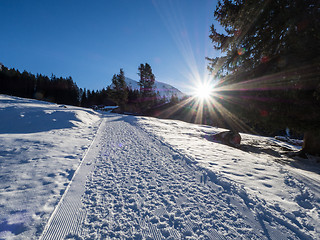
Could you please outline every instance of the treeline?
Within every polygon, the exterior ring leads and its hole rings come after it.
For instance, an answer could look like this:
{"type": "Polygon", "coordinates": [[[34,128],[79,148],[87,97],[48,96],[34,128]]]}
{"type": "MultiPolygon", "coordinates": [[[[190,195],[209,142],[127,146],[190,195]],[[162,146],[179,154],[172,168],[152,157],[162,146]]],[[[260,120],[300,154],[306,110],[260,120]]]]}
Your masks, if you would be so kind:
{"type": "Polygon", "coordinates": [[[65,78],[59,77],[59,78],[54,75],[50,77],[39,74],[35,75],[26,71],[21,72],[18,70],[13,69],[9,69],[2,64],[0,74],[0,93],[10,95],[21,97],[30,98],[58,103],[60,104],[79,105],[79,94],[80,90],[72,79],[71,77],[65,78]]]}
{"type": "Polygon", "coordinates": [[[119,74],[115,74],[112,79],[112,85],[100,90],[90,90],[79,88],[71,77],[64,78],[53,75],[50,77],[40,74],[35,75],[26,71],[21,72],[13,68],[10,69],[0,64],[0,94],[4,94],[27,98],[47,101],[62,104],[86,107],[120,106],[119,112],[129,112],[141,114],[146,114],[152,108],[171,101],[178,101],[174,95],[171,99],[162,98],[155,90],[155,78],[150,65],[146,63],[140,65],[138,69],[140,78],[139,84],[141,90],[131,89],[126,85],[124,72],[121,68],[119,74]]]}

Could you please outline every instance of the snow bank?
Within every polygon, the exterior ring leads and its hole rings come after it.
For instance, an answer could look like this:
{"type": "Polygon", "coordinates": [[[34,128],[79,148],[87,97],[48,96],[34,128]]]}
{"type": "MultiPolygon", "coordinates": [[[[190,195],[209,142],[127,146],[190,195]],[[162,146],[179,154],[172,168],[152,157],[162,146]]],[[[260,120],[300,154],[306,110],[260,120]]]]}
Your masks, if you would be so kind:
{"type": "Polygon", "coordinates": [[[0,95],[0,212],[0,239],[36,239],[42,232],[43,228],[54,208],[64,192],[81,160],[83,155],[94,137],[101,117],[93,111],[76,107],[60,105],[15,97],[0,95]]]}
{"type": "Polygon", "coordinates": [[[99,116],[91,110],[85,110],[71,106],[67,107],[63,105],[52,104],[38,101],[0,95],[0,118],[2,123],[0,126],[0,134],[11,133],[29,133],[44,132],[56,129],[73,128],[71,127],[77,126],[90,125],[99,119],[99,116]]]}

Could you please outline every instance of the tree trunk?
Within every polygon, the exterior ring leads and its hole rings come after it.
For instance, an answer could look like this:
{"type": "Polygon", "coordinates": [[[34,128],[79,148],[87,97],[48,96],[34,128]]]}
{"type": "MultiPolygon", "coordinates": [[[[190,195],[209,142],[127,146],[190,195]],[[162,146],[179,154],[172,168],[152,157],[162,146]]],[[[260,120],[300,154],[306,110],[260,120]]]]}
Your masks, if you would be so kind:
{"type": "Polygon", "coordinates": [[[319,154],[320,156],[320,130],[315,130],[313,131],[306,131],[304,134],[304,139],[302,151],[313,155],[319,154]]]}

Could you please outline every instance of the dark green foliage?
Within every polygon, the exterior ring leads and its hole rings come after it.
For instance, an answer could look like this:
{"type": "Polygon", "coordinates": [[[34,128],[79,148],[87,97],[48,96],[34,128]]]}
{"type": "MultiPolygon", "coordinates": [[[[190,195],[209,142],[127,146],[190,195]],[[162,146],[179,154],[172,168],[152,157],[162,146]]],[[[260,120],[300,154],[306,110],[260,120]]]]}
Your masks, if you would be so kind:
{"type": "Polygon", "coordinates": [[[128,104],[138,104],[140,97],[140,91],[138,90],[133,90],[128,88],[127,91],[128,89],[128,104]]]}
{"type": "Polygon", "coordinates": [[[138,75],[140,76],[139,84],[140,86],[140,103],[143,110],[144,111],[146,111],[156,104],[157,100],[157,95],[154,88],[155,82],[155,77],[153,73],[152,72],[151,66],[147,63],[143,64],[141,64],[138,69],[139,71],[138,75]]]}
{"type": "Polygon", "coordinates": [[[140,91],[143,96],[152,96],[154,95],[154,91],[155,77],[153,73],[152,72],[151,66],[147,63],[143,64],[141,64],[138,69],[139,71],[138,75],[140,76],[139,84],[140,86],[140,91]]]}
{"type": "Polygon", "coordinates": [[[0,64],[0,94],[5,94],[53,102],[63,104],[75,105],[84,107],[99,108],[106,106],[112,106],[116,105],[120,106],[120,112],[130,112],[136,114],[143,114],[148,115],[151,108],[165,103],[168,99],[161,98],[159,92],[155,93],[154,85],[155,83],[155,78],[150,65],[146,63],[140,65],[139,70],[140,82],[140,91],[128,88],[125,81],[125,76],[122,68],[119,73],[114,75],[112,81],[112,85],[103,90],[90,90],[78,88],[76,84],[71,77],[66,78],[56,77],[53,73],[50,78],[41,74],[34,75],[25,71],[21,73],[17,70],[8,68],[0,64]]]}
{"type": "Polygon", "coordinates": [[[51,97],[53,102],[64,104],[75,105],[79,105],[79,90],[77,86],[73,81],[71,77],[66,78],[62,78],[62,77],[58,78],[54,75],[52,75],[49,83],[50,87],[47,90],[48,94],[48,98],[50,98],[51,97]]]}
{"type": "Polygon", "coordinates": [[[175,104],[177,104],[179,101],[178,97],[176,96],[178,95],[172,95],[170,101],[170,103],[175,104]]]}
{"type": "Polygon", "coordinates": [[[249,121],[272,125],[275,128],[282,128],[286,126],[299,130],[319,128],[320,119],[319,98],[320,80],[319,76],[320,24],[319,1],[313,0],[292,0],[274,1],[260,0],[219,1],[214,16],[224,29],[226,33],[218,33],[212,24],[210,37],[216,49],[221,51],[223,55],[210,60],[209,68],[215,75],[221,79],[219,86],[222,94],[237,104],[224,103],[233,112],[240,116],[247,116],[249,121]]]}
{"type": "Polygon", "coordinates": [[[25,71],[21,73],[17,70],[13,69],[9,69],[2,65],[0,73],[0,93],[5,94],[28,98],[36,98],[36,99],[72,105],[79,105],[79,90],[77,86],[73,81],[71,77],[65,78],[58,78],[52,74],[51,80],[47,76],[39,75],[35,76],[34,74],[29,73],[25,71]]]}
{"type": "Polygon", "coordinates": [[[81,95],[80,102],[80,106],[87,106],[88,101],[87,98],[86,89],[82,90],[84,89],[80,89],[80,97],[81,95]]]}
{"type": "Polygon", "coordinates": [[[98,107],[109,106],[113,106],[117,104],[112,100],[112,90],[109,86],[107,89],[98,90],[96,91],[92,90],[92,91],[84,89],[85,90],[80,89],[80,95],[81,97],[80,106],[85,107],[94,107],[94,106],[98,107]]]}
{"type": "Polygon", "coordinates": [[[112,81],[113,88],[112,89],[112,98],[114,102],[115,102],[122,110],[128,101],[128,91],[127,86],[125,81],[125,77],[123,69],[120,69],[120,73],[113,76],[112,81]]]}
{"type": "Polygon", "coordinates": [[[111,100],[112,91],[110,87],[97,91],[84,90],[78,87],[71,77],[64,78],[60,77],[59,78],[52,74],[51,78],[40,74],[34,75],[25,71],[21,73],[17,70],[13,69],[9,69],[6,67],[1,65],[0,78],[0,93],[22,97],[48,101],[57,103],[87,107],[98,106],[106,106],[115,105],[115,102],[111,100]]]}
{"type": "MultiPolygon", "coordinates": [[[[211,59],[210,69],[220,76],[225,76],[235,71],[248,72],[255,70],[262,64],[268,65],[267,72],[278,72],[285,69],[290,68],[294,65],[299,66],[304,63],[318,63],[319,58],[318,54],[320,47],[320,25],[319,0],[283,0],[279,1],[261,0],[238,0],[236,1],[228,0],[218,2],[214,15],[216,19],[224,29],[225,33],[218,33],[212,24],[210,37],[214,45],[214,48],[221,51],[224,55],[221,57],[211,59]]],[[[264,71],[259,72],[255,71],[255,75],[265,75],[264,71]]]]}
{"type": "Polygon", "coordinates": [[[279,1],[261,0],[225,0],[219,1],[214,14],[215,18],[224,29],[225,33],[218,33],[212,24],[210,37],[216,49],[221,51],[222,56],[212,59],[208,58],[210,63],[208,68],[221,80],[217,88],[219,95],[224,97],[225,101],[220,104],[255,129],[264,131],[274,132],[287,126],[297,131],[307,131],[320,132],[320,103],[319,99],[320,79],[320,60],[319,56],[320,46],[320,4],[318,0],[283,0],[279,1]]]}

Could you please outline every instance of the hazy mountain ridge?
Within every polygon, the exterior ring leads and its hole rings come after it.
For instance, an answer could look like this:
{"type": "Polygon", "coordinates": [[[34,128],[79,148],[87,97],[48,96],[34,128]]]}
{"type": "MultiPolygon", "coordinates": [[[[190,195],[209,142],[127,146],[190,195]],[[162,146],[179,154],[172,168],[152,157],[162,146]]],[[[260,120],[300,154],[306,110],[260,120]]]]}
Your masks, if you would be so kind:
{"type": "MultiPolygon", "coordinates": [[[[184,97],[186,95],[183,93],[178,89],[168,84],[162,82],[156,81],[155,82],[155,87],[156,85],[155,91],[159,93],[161,97],[165,97],[170,100],[171,96],[175,95],[180,99],[184,97]]],[[[138,81],[128,78],[125,79],[125,80],[128,87],[133,90],[140,90],[140,87],[138,81]]]]}

